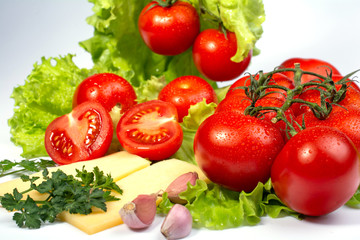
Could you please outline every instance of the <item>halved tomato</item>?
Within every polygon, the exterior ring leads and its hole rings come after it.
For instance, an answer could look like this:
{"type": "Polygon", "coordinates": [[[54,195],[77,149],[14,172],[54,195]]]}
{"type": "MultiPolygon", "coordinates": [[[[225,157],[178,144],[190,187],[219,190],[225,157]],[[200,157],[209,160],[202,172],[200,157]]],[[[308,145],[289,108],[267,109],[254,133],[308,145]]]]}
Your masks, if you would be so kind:
{"type": "Polygon", "coordinates": [[[111,144],[113,133],[113,127],[111,117],[105,108],[99,103],[88,101],[76,106],[71,113],[61,116],[52,121],[46,129],[45,138],[45,147],[47,152],[54,162],[61,165],[82,161],[89,160],[103,156],[106,152],[111,144]]]}
{"type": "Polygon", "coordinates": [[[122,116],[117,126],[117,136],[123,148],[129,152],[148,159],[151,160],[162,160],[167,158],[174,154],[180,147],[182,143],[183,135],[182,129],[178,121],[177,108],[171,103],[158,100],[153,100],[135,105],[122,116]]]}

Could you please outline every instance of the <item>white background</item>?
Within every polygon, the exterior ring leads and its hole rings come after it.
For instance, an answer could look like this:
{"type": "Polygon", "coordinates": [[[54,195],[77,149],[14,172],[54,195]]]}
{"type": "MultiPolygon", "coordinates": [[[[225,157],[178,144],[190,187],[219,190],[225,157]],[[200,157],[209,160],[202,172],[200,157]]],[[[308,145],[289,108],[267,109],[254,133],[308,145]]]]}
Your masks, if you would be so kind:
{"type": "MultiPolygon", "coordinates": [[[[85,0],[0,0],[0,144],[0,159],[17,159],[21,151],[10,142],[10,136],[7,121],[12,115],[14,101],[10,97],[14,87],[23,83],[27,76],[31,71],[34,63],[39,62],[42,56],[53,57],[70,53],[76,54],[75,62],[81,67],[91,67],[90,55],[80,48],[77,42],[90,38],[94,29],[85,22],[86,17],[92,15],[92,5],[85,0]]],[[[293,57],[318,58],[329,62],[336,66],[343,75],[360,68],[360,19],[359,15],[360,7],[360,1],[354,0],[304,0],[300,1],[282,0],[264,0],[266,15],[266,21],[263,26],[264,30],[263,36],[256,46],[261,49],[261,55],[254,58],[247,72],[254,73],[260,70],[269,71],[288,58],[293,57]]],[[[223,231],[193,230],[188,239],[222,238],[261,239],[265,238],[272,239],[313,239],[317,238],[330,239],[360,239],[360,209],[351,209],[343,206],[342,208],[326,216],[299,221],[289,217],[277,219],[263,218],[259,225],[252,227],[247,226],[223,231]]],[[[95,239],[99,238],[116,239],[163,239],[159,231],[162,219],[157,217],[155,222],[149,229],[139,232],[132,232],[124,226],[119,226],[94,235],[89,236],[77,229],[65,223],[58,222],[50,225],[45,225],[42,229],[36,230],[19,229],[11,219],[12,214],[6,213],[4,209],[0,209],[0,235],[2,240],[11,237],[15,239],[42,239],[46,237],[53,239],[61,239],[72,237],[83,239],[95,239]]]]}

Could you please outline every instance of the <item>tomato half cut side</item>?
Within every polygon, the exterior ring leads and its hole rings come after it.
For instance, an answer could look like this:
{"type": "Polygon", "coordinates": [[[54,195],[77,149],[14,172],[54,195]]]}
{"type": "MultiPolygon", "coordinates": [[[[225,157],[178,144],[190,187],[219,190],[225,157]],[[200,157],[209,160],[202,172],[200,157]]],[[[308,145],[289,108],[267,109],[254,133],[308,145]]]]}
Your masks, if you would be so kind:
{"type": "Polygon", "coordinates": [[[113,134],[113,127],[111,117],[104,107],[98,103],[89,101],[81,104],[74,108],[71,113],[59,117],[52,121],[46,129],[45,138],[45,147],[47,152],[54,162],[61,165],[98,158],[104,155],[108,149],[111,143],[113,134]]]}
{"type": "Polygon", "coordinates": [[[175,153],[181,146],[183,137],[183,133],[180,125],[178,122],[177,108],[171,103],[158,100],[153,100],[135,105],[122,116],[117,127],[117,136],[123,148],[129,152],[154,161],[166,159],[175,153]]]}

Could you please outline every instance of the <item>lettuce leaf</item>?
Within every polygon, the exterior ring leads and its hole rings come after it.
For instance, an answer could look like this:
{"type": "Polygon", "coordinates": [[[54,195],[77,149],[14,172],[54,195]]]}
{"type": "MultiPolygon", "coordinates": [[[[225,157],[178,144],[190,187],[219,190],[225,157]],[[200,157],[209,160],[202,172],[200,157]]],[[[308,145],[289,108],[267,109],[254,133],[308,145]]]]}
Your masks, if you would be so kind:
{"type": "Polygon", "coordinates": [[[89,70],[85,69],[81,69],[76,66],[73,61],[73,55],[69,54],[65,56],[56,58],[41,59],[41,63],[35,63],[34,68],[26,80],[24,85],[15,87],[11,96],[15,101],[14,115],[7,121],[10,127],[12,136],[11,140],[14,144],[23,148],[22,158],[33,158],[47,155],[44,145],[44,139],[45,131],[50,122],[57,117],[70,112],[72,108],[72,102],[73,94],[78,83],[91,74],[89,70]]]}
{"type": "MultiPolygon", "coordinates": [[[[285,216],[292,216],[301,220],[303,216],[290,209],[283,204],[274,193],[271,184],[271,180],[265,183],[259,183],[255,189],[249,193],[232,191],[213,183],[208,184],[202,180],[197,180],[195,185],[188,184],[188,189],[179,196],[188,202],[185,206],[188,208],[193,218],[193,226],[196,228],[201,228],[203,227],[208,229],[219,230],[248,225],[255,225],[259,223],[262,217],[267,215],[273,218],[285,216]]],[[[167,214],[174,204],[167,198],[167,194],[164,194],[161,201],[158,206],[157,211],[160,214],[167,214]]]]}
{"type": "Polygon", "coordinates": [[[183,118],[181,125],[183,132],[183,141],[180,149],[171,157],[181,160],[192,163],[196,165],[193,147],[194,138],[197,130],[202,122],[208,117],[213,114],[214,114],[217,104],[213,103],[207,104],[205,98],[204,100],[190,107],[188,115],[183,118]]]}

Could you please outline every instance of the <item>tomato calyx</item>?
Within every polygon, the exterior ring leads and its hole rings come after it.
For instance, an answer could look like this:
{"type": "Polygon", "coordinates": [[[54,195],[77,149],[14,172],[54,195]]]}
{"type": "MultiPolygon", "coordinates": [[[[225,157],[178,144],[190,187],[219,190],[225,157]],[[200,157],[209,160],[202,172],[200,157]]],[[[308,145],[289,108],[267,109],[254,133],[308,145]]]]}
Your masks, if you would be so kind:
{"type": "MultiPolygon", "coordinates": [[[[244,113],[251,116],[260,117],[265,113],[269,111],[273,111],[277,113],[275,117],[271,120],[274,124],[279,121],[284,121],[288,129],[287,133],[293,136],[298,132],[290,121],[285,117],[285,111],[287,110],[295,103],[309,107],[315,116],[319,119],[326,119],[332,111],[334,105],[340,106],[339,103],[345,98],[347,90],[353,81],[348,79],[359,70],[350,73],[345,76],[335,83],[332,77],[331,68],[326,76],[316,73],[302,70],[299,64],[295,64],[295,68],[279,68],[267,73],[261,71],[254,75],[250,75],[248,80],[251,84],[245,84],[249,86],[243,86],[237,87],[231,90],[243,89],[246,95],[252,102],[249,107],[246,108],[244,113]],[[284,95],[285,101],[281,107],[276,107],[270,106],[266,107],[262,106],[255,106],[255,103],[260,99],[274,93],[280,93],[284,95]],[[272,80],[272,76],[278,73],[289,72],[289,71],[294,73],[294,78],[295,88],[291,89],[287,87],[275,84],[269,84],[272,80]],[[311,90],[319,91],[320,99],[320,104],[302,99],[297,96],[311,90]],[[302,83],[301,78],[304,74],[309,75],[314,77],[314,80],[308,82],[302,83]]],[[[298,129],[302,130],[305,128],[304,123],[302,126],[297,125],[298,129]]]]}
{"type": "Polygon", "coordinates": [[[155,0],[153,1],[157,3],[155,3],[150,6],[149,7],[147,10],[148,11],[154,7],[157,6],[166,7],[170,7],[176,2],[178,1],[176,0],[155,0]]]}

